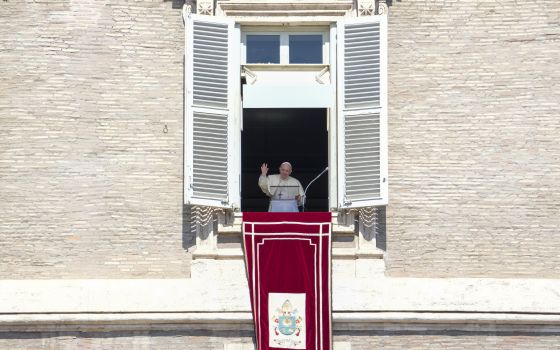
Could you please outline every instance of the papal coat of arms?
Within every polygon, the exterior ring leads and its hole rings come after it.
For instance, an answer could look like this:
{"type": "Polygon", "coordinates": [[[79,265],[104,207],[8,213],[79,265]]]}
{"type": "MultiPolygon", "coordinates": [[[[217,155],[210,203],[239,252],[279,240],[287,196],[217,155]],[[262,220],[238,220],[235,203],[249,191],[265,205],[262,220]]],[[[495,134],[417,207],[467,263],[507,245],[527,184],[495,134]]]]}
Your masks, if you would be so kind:
{"type": "Polygon", "coordinates": [[[292,349],[305,349],[305,294],[277,293],[272,293],[269,295],[270,335],[270,346],[292,349]]]}
{"type": "Polygon", "coordinates": [[[281,309],[277,309],[277,314],[273,316],[273,322],[276,323],[275,333],[278,335],[278,331],[279,332],[285,335],[291,335],[295,333],[296,336],[299,336],[301,329],[302,317],[298,315],[298,310],[293,308],[292,304],[289,300],[285,300],[285,301],[282,305],[281,309]]]}

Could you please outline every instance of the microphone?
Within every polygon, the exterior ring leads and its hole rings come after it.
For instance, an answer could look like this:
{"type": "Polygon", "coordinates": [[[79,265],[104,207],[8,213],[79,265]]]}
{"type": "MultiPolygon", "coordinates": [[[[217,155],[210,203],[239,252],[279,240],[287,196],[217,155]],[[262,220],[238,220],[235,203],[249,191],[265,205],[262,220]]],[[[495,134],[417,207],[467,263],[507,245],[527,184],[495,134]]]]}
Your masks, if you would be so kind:
{"type": "Polygon", "coordinates": [[[306,211],[305,210],[305,208],[306,194],[308,189],[313,182],[314,182],[326,172],[328,171],[328,165],[325,169],[312,180],[309,183],[306,187],[304,191],[304,194],[302,200],[302,212],[306,211]]]}

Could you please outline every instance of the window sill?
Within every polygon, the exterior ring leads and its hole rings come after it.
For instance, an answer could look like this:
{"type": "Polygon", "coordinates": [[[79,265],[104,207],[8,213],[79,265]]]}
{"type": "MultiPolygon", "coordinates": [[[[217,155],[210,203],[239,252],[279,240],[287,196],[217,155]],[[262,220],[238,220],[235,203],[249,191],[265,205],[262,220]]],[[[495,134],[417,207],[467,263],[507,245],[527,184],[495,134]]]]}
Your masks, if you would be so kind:
{"type": "Polygon", "coordinates": [[[241,68],[247,68],[251,70],[285,70],[295,71],[322,70],[331,66],[328,64],[243,64],[241,68]]]}
{"type": "MultiPolygon", "coordinates": [[[[229,260],[231,259],[240,260],[244,258],[244,254],[242,248],[219,248],[214,250],[204,249],[198,249],[193,251],[193,259],[206,259],[229,260]]],[[[332,248],[332,259],[349,260],[356,260],[361,258],[376,259],[383,259],[384,252],[382,250],[370,251],[359,251],[353,248],[332,248]]]]}

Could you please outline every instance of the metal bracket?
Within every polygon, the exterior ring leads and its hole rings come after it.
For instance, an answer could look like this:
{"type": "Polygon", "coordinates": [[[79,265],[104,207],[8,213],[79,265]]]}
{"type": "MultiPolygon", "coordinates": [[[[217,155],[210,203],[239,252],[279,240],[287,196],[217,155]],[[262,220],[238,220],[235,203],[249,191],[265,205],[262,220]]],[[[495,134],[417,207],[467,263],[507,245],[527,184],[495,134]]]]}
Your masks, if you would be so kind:
{"type": "Polygon", "coordinates": [[[323,76],[328,72],[329,72],[329,66],[328,66],[324,68],[315,76],[315,80],[320,84],[325,84],[325,83],[322,79],[323,76]]]}
{"type": "Polygon", "coordinates": [[[257,80],[257,76],[254,72],[247,68],[248,67],[243,66],[243,72],[244,72],[246,76],[250,77],[251,78],[250,82],[248,79],[248,84],[253,85],[257,80]]]}

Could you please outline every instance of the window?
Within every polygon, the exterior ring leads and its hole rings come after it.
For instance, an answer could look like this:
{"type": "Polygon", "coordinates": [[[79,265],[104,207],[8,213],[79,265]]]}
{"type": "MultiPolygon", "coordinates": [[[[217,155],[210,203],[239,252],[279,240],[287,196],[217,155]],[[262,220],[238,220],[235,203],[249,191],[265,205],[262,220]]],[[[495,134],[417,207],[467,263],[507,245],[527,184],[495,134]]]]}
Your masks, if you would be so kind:
{"type": "MultiPolygon", "coordinates": [[[[383,15],[340,19],[326,32],[309,30],[305,32],[264,30],[241,33],[240,27],[230,18],[189,15],[185,22],[185,127],[184,194],[185,204],[211,206],[239,210],[241,199],[241,134],[242,126],[241,65],[250,62],[280,65],[270,68],[282,73],[275,75],[281,77],[299,70],[319,67],[311,66],[290,68],[290,64],[306,65],[320,62],[336,83],[316,82],[336,92],[333,96],[333,105],[319,113],[327,113],[326,138],[323,130],[322,140],[327,140],[329,179],[328,188],[329,208],[334,210],[388,204],[387,161],[387,19],[383,15]]],[[[261,86],[275,88],[276,81],[265,81],[261,86]]],[[[274,100],[276,95],[272,92],[265,95],[267,99],[274,100]]],[[[302,126],[306,130],[317,128],[314,124],[302,126]]],[[[276,142],[266,135],[265,142],[276,142]]],[[[302,114],[309,115],[309,110],[302,110],[302,114]]],[[[298,135],[298,142],[304,138],[298,135]]]]}
{"type": "Polygon", "coordinates": [[[271,32],[259,32],[247,31],[243,33],[242,42],[244,47],[242,51],[242,64],[324,64],[328,63],[327,57],[328,47],[327,32],[315,30],[302,32],[297,31],[271,32]]]}
{"type": "Polygon", "coordinates": [[[323,39],[322,35],[313,35],[289,35],[289,64],[323,63],[322,46],[323,48],[323,39]]]}
{"type": "Polygon", "coordinates": [[[247,63],[280,63],[280,35],[247,35],[246,39],[247,53],[247,63]]]}

